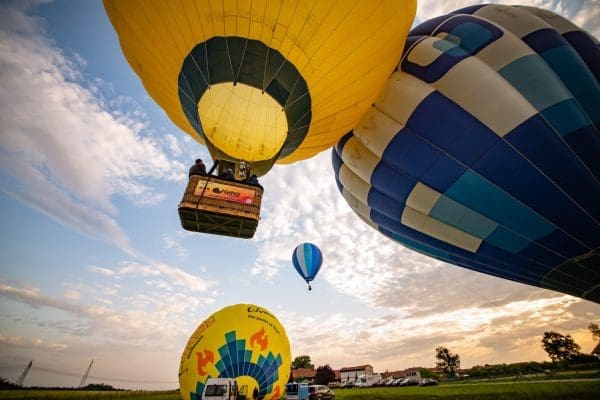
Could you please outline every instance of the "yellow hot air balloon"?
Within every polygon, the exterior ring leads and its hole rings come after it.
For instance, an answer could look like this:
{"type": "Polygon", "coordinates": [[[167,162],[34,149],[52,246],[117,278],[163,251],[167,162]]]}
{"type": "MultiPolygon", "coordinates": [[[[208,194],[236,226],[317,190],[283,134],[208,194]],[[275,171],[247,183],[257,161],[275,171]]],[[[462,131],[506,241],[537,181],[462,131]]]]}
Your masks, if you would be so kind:
{"type": "Polygon", "coordinates": [[[289,0],[285,1],[249,0],[104,0],[105,9],[118,35],[124,55],[150,95],[165,111],[174,123],[198,141],[207,145],[214,159],[249,162],[252,172],[259,176],[267,172],[275,162],[288,163],[308,158],[332,146],[344,134],[351,130],[376,98],[400,58],[408,30],[415,16],[416,0],[289,0]]]}
{"type": "Polygon", "coordinates": [[[184,400],[200,399],[208,379],[223,378],[235,378],[240,393],[252,394],[256,387],[259,397],[266,400],[282,398],[290,375],[291,361],[290,345],[285,330],[274,315],[264,308],[250,304],[238,304],[223,308],[210,316],[199,325],[188,341],[181,357],[179,374],[180,392],[184,400]]]}

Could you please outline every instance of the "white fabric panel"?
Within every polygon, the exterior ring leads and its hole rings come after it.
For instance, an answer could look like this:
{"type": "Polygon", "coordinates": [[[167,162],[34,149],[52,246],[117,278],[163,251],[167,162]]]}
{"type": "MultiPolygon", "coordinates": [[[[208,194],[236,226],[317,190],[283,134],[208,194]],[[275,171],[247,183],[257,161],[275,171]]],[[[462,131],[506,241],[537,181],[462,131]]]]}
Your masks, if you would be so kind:
{"type": "Polygon", "coordinates": [[[549,28],[549,26],[546,22],[530,13],[526,10],[510,6],[502,6],[493,5],[479,8],[473,15],[489,20],[503,27],[521,38],[533,32],[543,29],[549,28]]]}
{"type": "Polygon", "coordinates": [[[364,203],[367,204],[368,194],[370,189],[370,185],[358,176],[350,169],[344,163],[340,168],[338,178],[341,183],[344,187],[345,191],[347,191],[364,203]]]}
{"type": "MultiPolygon", "coordinates": [[[[419,41],[410,48],[407,53],[407,60],[413,63],[423,67],[430,65],[446,51],[450,49],[458,46],[457,40],[453,40],[453,36],[445,32],[440,32],[433,36],[429,36],[419,41]],[[441,41],[446,41],[442,42],[446,47],[442,49],[437,46],[434,46],[434,44],[441,41]]],[[[449,17],[446,21],[453,19],[454,17],[449,17]]]]}
{"type": "Polygon", "coordinates": [[[506,31],[505,34],[497,40],[489,44],[475,56],[487,64],[493,69],[497,71],[516,60],[522,57],[529,55],[536,54],[531,48],[523,43],[521,39],[506,31]]]}
{"type": "Polygon", "coordinates": [[[414,187],[406,201],[406,205],[428,216],[430,212],[435,205],[438,200],[441,196],[441,194],[433,189],[425,185],[420,182],[418,182],[414,187]]]}
{"type": "Polygon", "coordinates": [[[374,228],[378,229],[377,225],[373,223],[370,219],[370,214],[371,210],[369,206],[361,201],[357,198],[351,193],[345,190],[341,194],[356,214],[360,216],[363,220],[369,223],[374,228]]]}
{"type": "Polygon", "coordinates": [[[390,142],[395,136],[404,126],[383,113],[375,107],[371,107],[363,116],[356,127],[353,129],[354,135],[363,145],[371,150],[374,154],[380,158],[390,142]]]}
{"type": "Polygon", "coordinates": [[[395,71],[389,79],[383,90],[375,102],[375,107],[383,113],[391,118],[401,125],[405,126],[408,119],[417,106],[421,103],[423,99],[435,90],[433,87],[415,77],[400,71],[395,71]]]}
{"type": "Polygon", "coordinates": [[[401,222],[405,225],[433,237],[468,251],[475,253],[483,240],[430,217],[410,207],[405,207],[402,214],[401,222]]]}
{"type": "Polygon", "coordinates": [[[456,103],[501,137],[532,116],[537,114],[537,110],[514,88],[495,71],[480,60],[474,57],[470,57],[460,62],[433,84],[437,90],[456,103]]]}
{"type": "Polygon", "coordinates": [[[345,165],[366,182],[370,182],[371,175],[380,160],[380,158],[376,156],[360,143],[356,138],[352,137],[345,144],[342,152],[341,157],[345,165]]]}

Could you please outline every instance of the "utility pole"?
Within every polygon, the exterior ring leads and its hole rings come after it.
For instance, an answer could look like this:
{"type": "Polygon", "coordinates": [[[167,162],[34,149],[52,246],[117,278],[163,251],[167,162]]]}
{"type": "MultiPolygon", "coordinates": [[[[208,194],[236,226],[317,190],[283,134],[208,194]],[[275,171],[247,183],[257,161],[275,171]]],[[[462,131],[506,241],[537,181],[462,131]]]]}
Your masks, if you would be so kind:
{"type": "Polygon", "coordinates": [[[83,376],[79,385],[80,388],[84,386],[87,379],[93,363],[94,361],[94,359],[93,358],[89,365],[84,375],[83,376]]]}
{"type": "Polygon", "coordinates": [[[22,386],[24,380],[26,376],[30,369],[31,369],[33,360],[31,360],[28,364],[25,369],[22,373],[18,379],[16,383],[18,386],[22,386]]]}

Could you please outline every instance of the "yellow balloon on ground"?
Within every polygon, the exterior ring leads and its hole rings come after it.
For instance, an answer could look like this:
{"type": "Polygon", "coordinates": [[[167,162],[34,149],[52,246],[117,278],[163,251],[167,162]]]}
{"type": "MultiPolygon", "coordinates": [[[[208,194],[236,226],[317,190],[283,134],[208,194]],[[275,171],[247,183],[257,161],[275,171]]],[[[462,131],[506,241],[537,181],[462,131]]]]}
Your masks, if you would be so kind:
{"type": "Polygon", "coordinates": [[[179,373],[180,393],[184,400],[200,399],[206,382],[208,378],[236,378],[239,387],[247,385],[247,393],[251,395],[255,387],[258,388],[259,396],[265,400],[282,398],[290,374],[291,362],[290,344],[284,329],[275,316],[262,307],[250,304],[238,304],[223,308],[210,316],[199,325],[188,341],[182,354],[179,373]]]}
{"type": "Polygon", "coordinates": [[[351,130],[376,98],[400,59],[407,33],[415,14],[417,0],[291,0],[285,1],[249,0],[154,0],[136,1],[104,0],[106,11],[117,32],[124,55],[143,83],[150,96],[163,108],[174,123],[201,143],[206,143],[214,158],[248,161],[259,175],[269,170],[274,162],[288,163],[310,157],[332,146],[344,134],[351,130]]]}

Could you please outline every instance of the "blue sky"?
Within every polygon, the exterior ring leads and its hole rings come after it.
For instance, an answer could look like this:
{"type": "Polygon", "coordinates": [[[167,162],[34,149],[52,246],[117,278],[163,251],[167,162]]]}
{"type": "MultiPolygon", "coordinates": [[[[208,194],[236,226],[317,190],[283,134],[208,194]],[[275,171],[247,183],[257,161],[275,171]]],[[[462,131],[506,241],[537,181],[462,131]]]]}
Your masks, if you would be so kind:
{"type": "MultiPolygon", "coordinates": [[[[284,325],[290,338],[293,357],[308,353],[316,365],[328,364],[334,368],[370,363],[377,372],[435,364],[434,348],[442,344],[461,355],[462,365],[547,359],[539,344],[544,330],[571,334],[586,352],[593,347],[587,324],[600,321],[600,306],[584,300],[479,274],[421,256],[381,236],[355,216],[337,191],[328,150],[307,161],[275,168],[260,181],[266,187],[260,225],[254,240],[245,240],[189,233],[180,228],[176,208],[182,194],[189,165],[197,157],[209,159],[207,150],[177,129],[147,94],[123,57],[117,39],[100,1],[0,2],[0,244],[0,375],[14,382],[30,359],[35,364],[24,384],[76,386],[91,360],[95,359],[89,380],[121,387],[155,389],[176,387],[180,353],[197,324],[216,310],[233,303],[257,303],[272,311],[284,325]],[[291,250],[303,240],[319,244],[326,259],[310,293],[291,265],[291,250]]],[[[596,1],[524,1],[518,3],[553,9],[600,38],[600,3],[596,1]]],[[[479,1],[432,1],[420,1],[415,23],[479,1]]]]}

